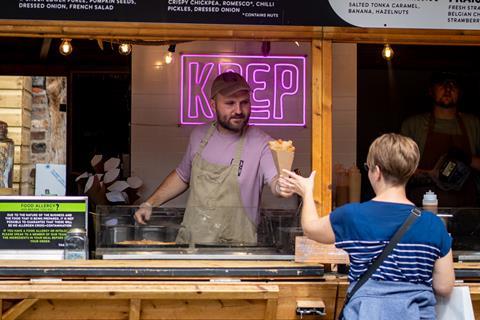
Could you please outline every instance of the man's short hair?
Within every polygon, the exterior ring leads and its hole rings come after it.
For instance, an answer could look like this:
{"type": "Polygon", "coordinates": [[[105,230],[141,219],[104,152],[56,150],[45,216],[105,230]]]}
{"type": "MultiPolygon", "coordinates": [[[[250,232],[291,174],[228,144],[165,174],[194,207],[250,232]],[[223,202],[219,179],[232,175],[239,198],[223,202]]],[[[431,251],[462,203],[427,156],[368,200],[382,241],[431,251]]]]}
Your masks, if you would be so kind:
{"type": "Polygon", "coordinates": [[[219,93],[225,96],[229,96],[234,94],[240,91],[246,91],[250,92],[251,88],[247,82],[246,82],[245,78],[238,73],[232,72],[225,72],[216,77],[212,84],[211,89],[210,97],[213,99],[219,93]]]}
{"type": "Polygon", "coordinates": [[[408,180],[414,173],[418,166],[420,155],[419,149],[416,143],[412,139],[396,133],[388,133],[376,138],[370,146],[367,158],[367,164],[371,171],[375,166],[379,167],[386,181],[394,185],[401,185],[406,184],[408,180]]]}

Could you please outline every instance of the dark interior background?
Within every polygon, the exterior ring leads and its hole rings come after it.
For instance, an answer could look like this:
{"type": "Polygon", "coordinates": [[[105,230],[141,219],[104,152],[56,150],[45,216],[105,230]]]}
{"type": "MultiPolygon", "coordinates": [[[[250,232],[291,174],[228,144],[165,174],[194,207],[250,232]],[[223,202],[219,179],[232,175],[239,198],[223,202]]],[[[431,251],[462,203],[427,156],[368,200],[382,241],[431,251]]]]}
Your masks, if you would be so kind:
{"type": "MultiPolygon", "coordinates": [[[[468,46],[392,45],[395,55],[389,63],[381,57],[383,45],[371,44],[358,44],[357,49],[357,163],[360,169],[365,161],[370,143],[381,134],[389,132],[399,132],[402,121],[408,117],[415,114],[430,111],[431,102],[428,96],[428,87],[431,74],[436,71],[456,72],[460,78],[463,89],[460,105],[460,111],[480,115],[480,47],[468,46]]],[[[362,201],[370,199],[373,195],[373,191],[369,185],[367,175],[362,173],[362,201]]]]}
{"type": "Polygon", "coordinates": [[[72,40],[73,50],[72,55],[66,56],[60,55],[58,48],[62,39],[28,38],[0,37],[0,75],[47,76],[67,76],[67,195],[75,195],[77,191],[74,180],[77,175],[90,170],[90,160],[94,154],[103,154],[107,156],[120,156],[124,154],[130,154],[130,114],[131,100],[130,96],[131,70],[131,56],[123,56],[118,53],[117,45],[109,42],[103,42],[103,51],[95,40],[77,39],[72,40]]]}

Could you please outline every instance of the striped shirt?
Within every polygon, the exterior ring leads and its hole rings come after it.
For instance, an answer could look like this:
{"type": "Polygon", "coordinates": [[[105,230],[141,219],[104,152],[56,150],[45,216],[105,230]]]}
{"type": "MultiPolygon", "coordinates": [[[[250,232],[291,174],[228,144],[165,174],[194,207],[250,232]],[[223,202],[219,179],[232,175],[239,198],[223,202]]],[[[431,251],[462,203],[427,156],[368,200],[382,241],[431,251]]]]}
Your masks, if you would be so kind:
{"type": "MultiPolygon", "coordinates": [[[[403,223],[413,209],[412,205],[373,201],[362,203],[353,203],[338,208],[330,214],[330,219],[335,236],[335,246],[349,253],[350,262],[349,281],[356,281],[368,268],[374,259],[378,257],[395,232],[403,223]]],[[[416,220],[393,251],[371,277],[375,280],[400,281],[400,282],[419,283],[432,286],[432,275],[434,264],[437,259],[446,255],[451,248],[452,240],[440,218],[428,211],[423,211],[421,217],[416,220]]]]}

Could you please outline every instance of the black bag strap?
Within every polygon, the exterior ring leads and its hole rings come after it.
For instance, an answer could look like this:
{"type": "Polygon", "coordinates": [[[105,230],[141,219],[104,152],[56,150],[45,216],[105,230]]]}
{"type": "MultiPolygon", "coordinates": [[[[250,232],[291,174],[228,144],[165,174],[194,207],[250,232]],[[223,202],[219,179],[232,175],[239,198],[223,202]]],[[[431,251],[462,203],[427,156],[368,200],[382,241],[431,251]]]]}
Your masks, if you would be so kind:
{"type": "Polygon", "coordinates": [[[408,217],[402,225],[396,232],[391,239],[382,252],[378,257],[367,270],[360,278],[355,285],[351,291],[347,293],[344,305],[340,313],[339,319],[343,319],[343,309],[349,301],[354,294],[368,281],[373,274],[388,256],[393,250],[398,243],[409,228],[413,223],[421,214],[421,210],[415,206],[408,217]]]}

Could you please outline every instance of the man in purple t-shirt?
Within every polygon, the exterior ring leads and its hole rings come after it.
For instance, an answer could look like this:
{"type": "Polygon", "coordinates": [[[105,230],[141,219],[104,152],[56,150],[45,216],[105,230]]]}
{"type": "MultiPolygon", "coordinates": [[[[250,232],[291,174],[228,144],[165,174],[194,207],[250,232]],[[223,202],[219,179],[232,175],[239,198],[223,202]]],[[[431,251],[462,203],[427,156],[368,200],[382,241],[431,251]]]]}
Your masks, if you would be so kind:
{"type": "Polygon", "coordinates": [[[216,115],[216,121],[198,127],[192,132],[187,150],[179,166],[173,170],[135,214],[135,218],[141,225],[150,219],[153,206],[160,205],[182,193],[190,186],[190,193],[183,221],[177,237],[177,243],[256,243],[256,227],[259,222],[259,210],[261,194],[264,184],[268,183],[273,194],[280,197],[290,197],[293,193],[278,180],[275,165],[267,142],[273,139],[258,128],[247,126],[251,111],[250,86],[239,73],[227,72],[219,75],[214,81],[211,88],[211,105],[216,115]]]}

